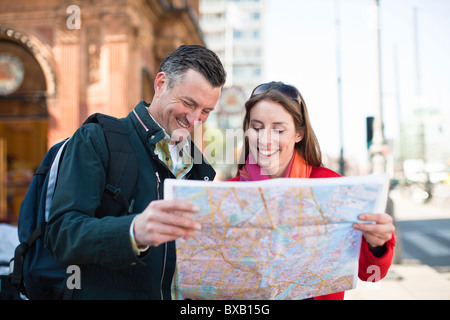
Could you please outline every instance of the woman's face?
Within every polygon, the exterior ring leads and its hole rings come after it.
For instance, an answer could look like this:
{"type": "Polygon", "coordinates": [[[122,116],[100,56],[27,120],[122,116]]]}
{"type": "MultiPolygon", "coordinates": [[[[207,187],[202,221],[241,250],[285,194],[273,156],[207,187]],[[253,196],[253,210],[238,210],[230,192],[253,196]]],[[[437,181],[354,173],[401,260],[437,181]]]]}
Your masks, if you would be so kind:
{"type": "Polygon", "coordinates": [[[283,106],[277,102],[266,100],[262,100],[254,105],[250,112],[249,127],[248,131],[249,149],[258,164],[264,171],[264,173],[268,175],[272,178],[282,177],[293,155],[295,144],[303,138],[302,132],[297,132],[295,126],[293,118],[283,106]]]}

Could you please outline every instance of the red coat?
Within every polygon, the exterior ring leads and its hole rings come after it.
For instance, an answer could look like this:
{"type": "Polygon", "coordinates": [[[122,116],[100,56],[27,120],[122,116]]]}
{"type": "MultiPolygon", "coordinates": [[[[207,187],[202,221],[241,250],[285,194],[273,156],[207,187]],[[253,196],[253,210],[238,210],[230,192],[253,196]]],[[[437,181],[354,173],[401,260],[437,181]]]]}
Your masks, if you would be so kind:
{"type": "MultiPolygon", "coordinates": [[[[360,253],[358,277],[363,281],[367,281],[372,276],[371,280],[377,276],[371,266],[378,266],[380,271],[379,277],[376,281],[380,280],[385,277],[392,262],[393,256],[394,255],[395,239],[393,234],[392,237],[386,244],[386,252],[380,257],[374,256],[370,250],[367,242],[363,236],[362,238],[361,253],[360,253]]],[[[310,178],[324,178],[341,177],[338,173],[324,167],[313,167],[310,178]]],[[[331,294],[315,297],[314,300],[344,300],[344,292],[339,292],[331,294]]],[[[239,181],[239,177],[235,177],[227,181],[239,181]]]]}

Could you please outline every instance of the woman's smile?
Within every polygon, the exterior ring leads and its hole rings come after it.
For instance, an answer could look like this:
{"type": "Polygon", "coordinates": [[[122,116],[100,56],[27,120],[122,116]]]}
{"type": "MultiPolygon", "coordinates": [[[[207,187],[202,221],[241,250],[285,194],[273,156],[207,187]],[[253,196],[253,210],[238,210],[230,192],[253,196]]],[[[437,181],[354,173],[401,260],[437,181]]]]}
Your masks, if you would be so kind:
{"type": "Polygon", "coordinates": [[[263,156],[270,157],[272,156],[279,151],[279,149],[271,150],[266,150],[258,148],[258,153],[262,155],[263,156]]]}

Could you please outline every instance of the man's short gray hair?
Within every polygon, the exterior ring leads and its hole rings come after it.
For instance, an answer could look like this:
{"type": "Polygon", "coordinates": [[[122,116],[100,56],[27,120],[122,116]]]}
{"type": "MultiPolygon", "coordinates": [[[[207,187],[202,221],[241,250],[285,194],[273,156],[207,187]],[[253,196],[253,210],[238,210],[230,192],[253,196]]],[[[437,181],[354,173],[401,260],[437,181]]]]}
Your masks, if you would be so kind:
{"type": "Polygon", "coordinates": [[[173,88],[176,83],[180,82],[188,69],[194,69],[203,75],[213,87],[221,87],[225,84],[226,78],[226,73],[220,60],[214,52],[204,47],[197,45],[182,45],[164,58],[160,65],[158,72],[165,72],[168,79],[168,87],[169,89],[173,88]]]}

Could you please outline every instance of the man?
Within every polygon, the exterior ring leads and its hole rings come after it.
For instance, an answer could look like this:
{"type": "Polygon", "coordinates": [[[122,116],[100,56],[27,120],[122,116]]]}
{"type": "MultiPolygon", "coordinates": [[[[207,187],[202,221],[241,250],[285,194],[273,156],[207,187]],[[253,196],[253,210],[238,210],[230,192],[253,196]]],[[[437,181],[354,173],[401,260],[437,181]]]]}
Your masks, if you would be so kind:
{"type": "Polygon", "coordinates": [[[170,289],[176,261],[174,240],[183,236],[189,236],[201,227],[186,215],[180,216],[179,212],[192,213],[199,209],[186,202],[161,200],[164,178],[176,178],[213,180],[215,173],[211,166],[204,161],[193,161],[194,154],[199,152],[187,137],[194,130],[194,126],[202,124],[214,109],[226,79],[225,71],[218,57],[211,51],[200,46],[181,46],[163,60],[154,82],[154,97],[151,104],[139,103],[127,117],[121,120],[129,134],[130,140],[139,160],[139,174],[133,197],[134,201],[133,214],[95,218],[96,209],[100,206],[106,179],[106,169],[108,153],[102,129],[96,124],[83,125],[70,140],[61,164],[45,236],[46,247],[61,261],[79,266],[81,270],[81,289],[73,291],[73,299],[170,299],[170,289]]]}

